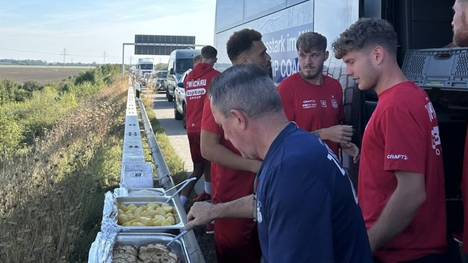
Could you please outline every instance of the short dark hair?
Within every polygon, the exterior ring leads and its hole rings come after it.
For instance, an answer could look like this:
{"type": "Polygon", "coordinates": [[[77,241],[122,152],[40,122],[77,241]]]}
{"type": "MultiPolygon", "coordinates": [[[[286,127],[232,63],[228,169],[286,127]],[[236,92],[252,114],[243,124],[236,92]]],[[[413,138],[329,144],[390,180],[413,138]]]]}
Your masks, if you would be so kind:
{"type": "Polygon", "coordinates": [[[226,46],[229,59],[232,61],[234,60],[243,52],[250,49],[252,46],[254,41],[261,41],[262,36],[259,32],[252,29],[246,29],[241,30],[233,33],[229,39],[226,46]]]}
{"type": "Polygon", "coordinates": [[[212,103],[224,116],[228,116],[231,110],[240,110],[246,113],[247,116],[253,119],[269,114],[283,112],[282,102],[280,96],[274,83],[268,74],[261,68],[254,64],[245,64],[243,65],[236,65],[231,67],[225,71],[213,81],[210,91],[210,95],[212,103]]]}
{"type": "Polygon", "coordinates": [[[217,55],[217,51],[213,46],[207,45],[208,46],[204,46],[201,50],[201,56],[206,59],[216,59],[217,55]]]}
{"type": "Polygon", "coordinates": [[[387,50],[394,55],[396,55],[397,47],[397,35],[392,25],[387,20],[376,18],[362,18],[350,26],[347,30],[340,34],[340,36],[333,44],[336,59],[340,59],[343,57],[349,52],[362,49],[367,47],[370,45],[378,45],[382,46],[387,50]]]}
{"type": "Polygon", "coordinates": [[[305,52],[309,52],[313,50],[325,51],[327,46],[327,38],[322,35],[318,33],[314,32],[307,32],[302,34],[301,34],[297,40],[296,44],[296,48],[297,50],[301,49],[305,51],[305,52]]]}

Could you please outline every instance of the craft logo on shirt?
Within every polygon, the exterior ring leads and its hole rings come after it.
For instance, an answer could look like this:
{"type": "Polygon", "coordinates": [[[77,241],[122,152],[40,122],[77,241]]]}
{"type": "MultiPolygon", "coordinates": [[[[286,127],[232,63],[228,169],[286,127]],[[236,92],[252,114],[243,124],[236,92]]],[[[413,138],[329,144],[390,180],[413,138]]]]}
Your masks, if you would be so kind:
{"type": "Polygon", "coordinates": [[[407,155],[403,154],[388,154],[387,157],[387,159],[392,160],[408,160],[408,159],[407,155]]]}
{"type": "Polygon", "coordinates": [[[206,89],[204,88],[196,88],[198,89],[194,89],[188,90],[186,92],[186,97],[201,96],[206,94],[206,89]]]}
{"type": "Polygon", "coordinates": [[[337,109],[338,108],[338,104],[335,98],[333,96],[331,99],[331,104],[333,108],[337,109]]]}
{"type": "Polygon", "coordinates": [[[327,108],[327,101],[325,100],[320,100],[321,107],[323,108],[327,108]]]}
{"type": "Polygon", "coordinates": [[[303,100],[302,104],[302,108],[304,109],[317,108],[317,105],[316,100],[303,100]]]}
{"type": "Polygon", "coordinates": [[[207,80],[205,79],[199,79],[195,80],[190,80],[188,83],[188,88],[193,88],[202,86],[206,86],[207,82],[207,80]]]}

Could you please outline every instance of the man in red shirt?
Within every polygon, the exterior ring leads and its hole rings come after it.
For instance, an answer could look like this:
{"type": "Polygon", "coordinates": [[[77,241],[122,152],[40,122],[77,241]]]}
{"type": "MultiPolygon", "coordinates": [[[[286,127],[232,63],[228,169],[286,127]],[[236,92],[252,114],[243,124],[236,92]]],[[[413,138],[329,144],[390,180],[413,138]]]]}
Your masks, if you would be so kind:
{"type": "MultiPolygon", "coordinates": [[[[220,73],[212,67],[217,62],[217,50],[211,46],[206,46],[201,49],[201,58],[200,62],[195,64],[194,68],[185,79],[184,84],[186,99],[186,120],[187,134],[189,142],[191,155],[193,163],[193,172],[191,177],[200,178],[203,173],[205,177],[204,193],[197,197],[195,201],[202,201],[211,199],[211,183],[210,162],[203,158],[200,151],[201,122],[204,103],[213,79],[217,77],[220,73]]],[[[180,198],[182,203],[185,204],[196,182],[192,182],[187,188],[182,191],[180,198]]]]}
{"type": "Polygon", "coordinates": [[[296,43],[300,68],[299,72],[282,81],[279,87],[279,92],[282,99],[284,109],[287,117],[290,121],[294,121],[300,128],[317,134],[338,155],[339,146],[356,160],[359,152],[357,146],[350,142],[353,132],[352,126],[346,125],[341,125],[344,117],[343,98],[343,91],[339,82],[332,78],[322,74],[325,61],[328,59],[327,40],[323,35],[313,32],[308,32],[300,35],[296,43]]]}
{"type": "Polygon", "coordinates": [[[443,163],[437,118],[434,109],[425,92],[413,83],[408,81],[398,66],[396,58],[397,38],[393,28],[386,20],[365,18],[359,20],[343,33],[333,45],[336,57],[343,60],[347,67],[347,73],[357,81],[359,89],[364,90],[374,89],[379,97],[379,102],[367,125],[364,133],[359,171],[358,196],[368,231],[370,245],[378,262],[444,262],[443,254],[446,249],[446,219],[443,163]]]}
{"type": "MultiPolygon", "coordinates": [[[[243,158],[238,151],[225,137],[222,128],[216,123],[211,110],[209,100],[206,100],[203,113],[201,137],[201,150],[204,157],[212,162],[213,203],[224,203],[252,194],[255,175],[261,165],[260,161],[243,158]]],[[[215,219],[215,239],[218,262],[241,262],[245,263],[260,262],[261,254],[256,225],[252,219],[215,219]]],[[[266,48],[261,39],[262,35],[257,31],[249,29],[244,29],[233,34],[227,42],[227,53],[233,65],[244,64],[255,64],[271,74],[271,58],[266,52],[266,48]]]]}

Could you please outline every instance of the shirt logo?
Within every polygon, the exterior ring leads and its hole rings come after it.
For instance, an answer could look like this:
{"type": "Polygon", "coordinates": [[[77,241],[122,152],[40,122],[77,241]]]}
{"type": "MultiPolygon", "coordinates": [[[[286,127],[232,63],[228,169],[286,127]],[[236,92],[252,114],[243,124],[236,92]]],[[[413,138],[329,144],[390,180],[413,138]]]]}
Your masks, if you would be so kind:
{"type": "Polygon", "coordinates": [[[387,157],[387,159],[392,160],[408,160],[408,159],[407,155],[403,154],[389,154],[385,157],[387,157]]]}
{"type": "Polygon", "coordinates": [[[204,88],[198,88],[196,89],[187,90],[186,93],[186,97],[198,96],[205,95],[206,93],[206,89],[204,88]]]}
{"type": "Polygon", "coordinates": [[[434,149],[436,154],[438,157],[441,153],[440,149],[436,146],[440,146],[441,145],[441,141],[439,132],[439,128],[438,126],[434,126],[431,132],[432,138],[432,145],[433,151],[434,149]]]}
{"type": "Polygon", "coordinates": [[[320,100],[321,106],[323,108],[327,108],[327,101],[325,100],[320,100]]]}
{"type": "Polygon", "coordinates": [[[302,108],[304,109],[317,108],[317,105],[316,100],[303,100],[302,104],[302,108]]]}
{"type": "Polygon", "coordinates": [[[338,108],[338,104],[335,98],[333,97],[332,96],[331,103],[332,107],[336,109],[338,108]]]}

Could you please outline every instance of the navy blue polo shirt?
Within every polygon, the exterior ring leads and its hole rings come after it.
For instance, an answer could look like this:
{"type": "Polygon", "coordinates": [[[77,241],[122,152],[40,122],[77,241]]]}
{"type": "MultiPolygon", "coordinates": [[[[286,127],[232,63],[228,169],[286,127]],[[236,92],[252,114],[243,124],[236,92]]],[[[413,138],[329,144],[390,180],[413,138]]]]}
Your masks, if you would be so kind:
{"type": "Polygon", "coordinates": [[[366,231],[364,223],[351,182],[343,168],[339,164],[335,157],[318,137],[297,128],[296,124],[290,123],[279,135],[271,145],[259,172],[257,192],[257,216],[259,236],[264,262],[336,262],[345,263],[352,262],[361,263],[372,262],[371,254],[366,231]]]}

